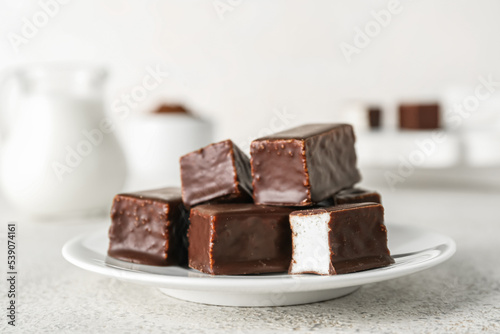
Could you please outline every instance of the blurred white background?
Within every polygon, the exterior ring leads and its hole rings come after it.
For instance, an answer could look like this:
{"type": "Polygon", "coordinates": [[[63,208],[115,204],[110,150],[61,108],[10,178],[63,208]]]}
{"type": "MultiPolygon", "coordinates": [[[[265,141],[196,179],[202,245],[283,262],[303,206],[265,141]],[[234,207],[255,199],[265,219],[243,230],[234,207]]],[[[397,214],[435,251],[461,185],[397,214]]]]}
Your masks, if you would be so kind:
{"type": "Polygon", "coordinates": [[[402,99],[436,99],[447,87],[456,85],[474,87],[480,75],[500,76],[500,45],[496,39],[500,29],[500,1],[406,1],[400,4],[400,13],[392,15],[390,22],[348,63],[341,50],[342,42],[352,44],[357,28],[364,29],[367,23],[374,20],[372,11],[387,10],[389,1],[323,1],[208,0],[190,1],[86,1],[70,0],[58,5],[57,13],[16,51],[9,39],[10,34],[21,35],[25,19],[32,21],[43,3],[52,4],[55,0],[30,1],[2,0],[0,10],[0,68],[31,62],[54,61],[82,61],[108,65],[112,71],[108,87],[109,112],[112,102],[141,82],[147,67],[159,65],[170,73],[167,80],[133,110],[137,112],[153,109],[158,101],[171,100],[185,102],[199,114],[214,120],[217,126],[216,139],[232,138],[241,143],[262,133],[262,129],[269,126],[278,109],[294,115],[287,126],[308,121],[334,121],[345,103],[354,100],[379,103],[390,108],[402,99]]]}
{"type": "MultiPolygon", "coordinates": [[[[500,53],[496,35],[500,32],[500,1],[485,1],[331,1],[200,0],[196,1],[121,1],[43,0],[26,2],[2,0],[0,4],[0,84],[10,70],[31,64],[62,63],[102,65],[110,70],[104,102],[105,113],[116,121],[117,135],[123,147],[128,168],[127,188],[147,188],[179,184],[178,157],[213,141],[231,138],[246,152],[252,139],[303,123],[320,122],[352,122],[358,135],[358,158],[364,177],[363,185],[394,188],[390,175],[402,176],[396,186],[434,185],[438,183],[457,184],[467,179],[468,185],[490,184],[500,176],[500,152],[496,148],[500,140],[500,53]],[[416,142],[432,138],[432,132],[404,133],[396,131],[396,109],[400,102],[441,102],[441,117],[455,104],[475,94],[475,89],[486,77],[495,83],[496,94],[481,103],[476,112],[460,118],[460,127],[446,132],[447,140],[427,154],[416,142]],[[150,113],[164,102],[186,104],[193,112],[213,125],[176,116],[152,117],[150,113]],[[359,122],[368,104],[382,106],[384,131],[364,132],[359,122]],[[423,163],[413,162],[410,173],[405,177],[401,161],[412,158],[423,156],[423,163]],[[144,79],[155,76],[154,71],[161,76],[152,89],[144,89],[144,79]],[[120,112],[126,104],[132,116],[123,121],[120,112]],[[130,99],[140,91],[141,99],[130,99]]],[[[25,180],[20,203],[28,196],[44,199],[47,189],[60,188],[60,196],[73,203],[80,202],[66,196],[70,182],[55,183],[52,161],[67,161],[66,144],[74,148],[86,139],[80,135],[78,122],[73,121],[72,139],[52,138],[49,145],[53,153],[40,160],[44,168],[32,169],[32,180],[19,171],[20,179],[25,180]],[[48,182],[46,187],[38,186],[42,179],[48,182]]],[[[88,180],[94,174],[97,184],[112,183],[103,172],[105,165],[111,171],[120,167],[125,174],[125,164],[114,158],[115,168],[94,153],[69,179],[88,185],[84,198],[92,198],[93,187],[88,180]]],[[[8,137],[2,131],[9,123],[4,120],[12,95],[0,87],[0,140],[8,137]]],[[[21,156],[31,161],[33,153],[12,144],[14,157],[21,156]]],[[[11,184],[11,195],[20,193],[18,181],[4,173],[11,184]]],[[[4,159],[15,170],[24,163],[4,159]]],[[[120,187],[116,185],[109,193],[116,193],[120,187]]],[[[32,147],[35,153],[43,148],[32,147]]]]}

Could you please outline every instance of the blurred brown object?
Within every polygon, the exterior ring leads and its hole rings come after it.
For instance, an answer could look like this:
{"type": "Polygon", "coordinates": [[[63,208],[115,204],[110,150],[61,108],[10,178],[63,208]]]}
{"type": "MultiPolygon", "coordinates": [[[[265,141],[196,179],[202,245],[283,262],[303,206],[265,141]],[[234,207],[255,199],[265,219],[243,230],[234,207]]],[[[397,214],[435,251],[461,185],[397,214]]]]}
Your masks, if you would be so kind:
{"type": "Polygon", "coordinates": [[[435,103],[431,104],[401,104],[399,107],[399,125],[401,129],[421,130],[436,129],[440,129],[440,109],[439,104],[435,103]]]}
{"type": "Polygon", "coordinates": [[[189,111],[183,106],[179,104],[163,104],[153,111],[153,113],[189,113],[189,111]]]}
{"type": "Polygon", "coordinates": [[[369,126],[372,130],[378,129],[382,126],[381,125],[382,112],[380,108],[375,106],[372,106],[368,108],[368,112],[369,126]]]}

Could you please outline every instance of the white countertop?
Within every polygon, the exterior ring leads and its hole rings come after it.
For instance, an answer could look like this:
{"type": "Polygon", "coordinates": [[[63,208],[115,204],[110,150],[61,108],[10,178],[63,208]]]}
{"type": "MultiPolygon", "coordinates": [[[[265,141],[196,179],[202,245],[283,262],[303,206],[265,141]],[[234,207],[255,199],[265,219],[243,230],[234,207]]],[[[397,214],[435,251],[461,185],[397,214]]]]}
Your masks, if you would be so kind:
{"type": "MultiPolygon", "coordinates": [[[[110,222],[105,218],[77,219],[55,222],[34,222],[1,206],[0,216],[2,221],[0,254],[2,276],[6,271],[6,225],[8,221],[16,221],[18,225],[19,272],[17,330],[23,333],[47,332],[82,333],[108,332],[125,333],[151,332],[168,333],[211,333],[232,332],[241,333],[292,332],[385,332],[389,333],[414,332],[500,332],[500,219],[498,214],[500,190],[477,189],[473,191],[455,190],[381,190],[386,211],[386,219],[390,227],[390,222],[427,227],[452,237],[457,243],[457,252],[451,260],[439,266],[417,274],[389,281],[364,286],[356,292],[340,299],[314,304],[288,307],[238,308],[209,306],[181,301],[165,296],[155,288],[127,283],[82,270],[68,263],[62,258],[61,249],[64,243],[73,236],[91,231],[110,222]]],[[[0,299],[0,309],[7,308],[6,283],[2,277],[0,299]]],[[[5,316],[0,316],[0,333],[11,332],[5,316]]]]}

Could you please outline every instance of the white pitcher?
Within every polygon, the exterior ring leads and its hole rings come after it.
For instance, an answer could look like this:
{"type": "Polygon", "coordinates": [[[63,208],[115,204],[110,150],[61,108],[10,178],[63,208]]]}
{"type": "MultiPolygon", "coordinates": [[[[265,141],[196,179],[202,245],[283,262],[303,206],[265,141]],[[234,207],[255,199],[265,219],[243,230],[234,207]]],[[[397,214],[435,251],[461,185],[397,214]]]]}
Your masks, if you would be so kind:
{"type": "MultiPolygon", "coordinates": [[[[113,132],[113,125],[105,116],[103,109],[103,85],[107,75],[105,69],[73,66],[49,66],[45,65],[21,68],[10,72],[0,88],[0,95],[16,96],[11,108],[4,107],[0,112],[4,117],[0,131],[3,138],[0,155],[0,185],[4,195],[12,204],[24,213],[40,216],[56,216],[70,214],[83,214],[108,208],[114,195],[120,191],[124,183],[126,175],[125,159],[113,132]],[[17,87],[17,91],[11,87],[17,87]]],[[[3,97],[2,102],[6,102],[7,98],[3,97]]]]}

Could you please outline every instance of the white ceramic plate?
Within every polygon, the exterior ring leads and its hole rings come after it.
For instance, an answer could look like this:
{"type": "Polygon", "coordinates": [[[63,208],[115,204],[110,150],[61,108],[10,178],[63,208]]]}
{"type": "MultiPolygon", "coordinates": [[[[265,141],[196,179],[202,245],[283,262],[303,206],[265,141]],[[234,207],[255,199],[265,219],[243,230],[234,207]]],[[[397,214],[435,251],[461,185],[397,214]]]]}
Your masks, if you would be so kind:
{"type": "Polygon", "coordinates": [[[108,245],[107,230],[80,236],[67,242],[64,246],[62,252],[66,260],[80,268],[126,281],[158,287],[163,293],[179,299],[208,304],[230,306],[280,306],[310,303],[327,300],[343,296],[356,290],[362,285],[405,276],[431,267],[441,263],[450,258],[456,250],[455,242],[449,237],[420,228],[388,224],[389,249],[396,262],[388,267],[334,276],[270,274],[243,276],[210,276],[191,269],[176,267],[159,267],[134,264],[117,260],[107,257],[107,249],[108,245]]]}

